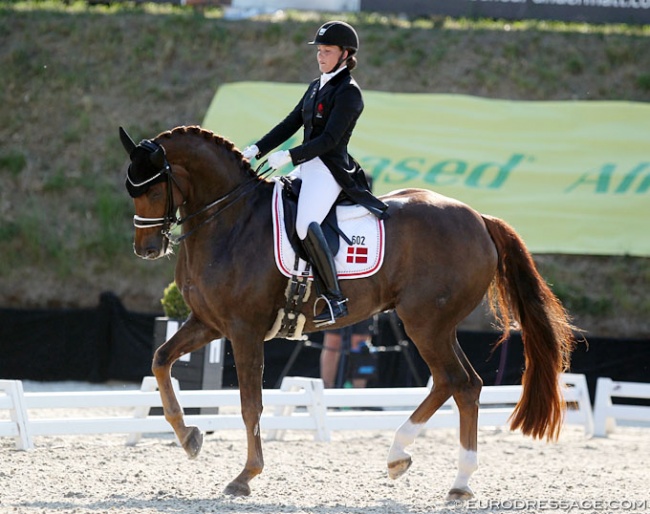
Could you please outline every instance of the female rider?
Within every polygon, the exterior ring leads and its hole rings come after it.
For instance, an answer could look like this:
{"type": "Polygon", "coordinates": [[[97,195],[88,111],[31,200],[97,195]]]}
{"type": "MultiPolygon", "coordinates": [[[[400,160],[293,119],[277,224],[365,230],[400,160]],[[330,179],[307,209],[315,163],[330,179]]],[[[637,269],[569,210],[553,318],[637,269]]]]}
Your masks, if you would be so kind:
{"type": "Polygon", "coordinates": [[[322,312],[314,317],[314,323],[318,326],[330,325],[348,314],[346,299],[341,292],[332,253],[325,239],[320,225],[342,190],[352,200],[362,205],[379,217],[385,218],[387,206],[370,193],[362,170],[348,152],[347,146],[356,123],[364,107],[361,91],[350,73],[355,66],[359,40],[355,29],[343,21],[330,21],[319,28],[311,45],[318,45],[317,60],[321,76],[313,81],[294,109],[276,126],[255,144],[243,150],[244,158],[260,158],[289,139],[302,127],[303,131],[303,143],[289,150],[280,150],[268,155],[268,165],[275,170],[290,162],[298,168],[291,174],[302,179],[296,223],[297,233],[324,287],[323,295],[327,303],[322,312]]]}

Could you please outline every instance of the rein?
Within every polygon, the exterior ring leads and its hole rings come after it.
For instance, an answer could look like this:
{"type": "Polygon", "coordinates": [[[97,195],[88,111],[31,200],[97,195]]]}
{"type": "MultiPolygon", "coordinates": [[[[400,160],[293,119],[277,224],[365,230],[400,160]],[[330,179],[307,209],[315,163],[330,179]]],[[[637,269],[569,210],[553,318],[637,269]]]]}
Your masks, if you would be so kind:
{"type": "Polygon", "coordinates": [[[208,204],[197,211],[180,219],[174,218],[174,225],[170,225],[167,230],[163,230],[163,235],[173,244],[178,244],[191,235],[203,226],[214,219],[238,200],[255,189],[263,182],[260,180],[271,174],[274,168],[268,167],[262,170],[267,161],[263,160],[255,170],[255,175],[237,186],[232,190],[216,200],[208,204]],[[171,234],[171,230],[176,226],[181,226],[186,222],[220,204],[227,200],[231,201],[208,216],[190,231],[176,237],[171,234]],[[247,187],[252,184],[252,188],[247,187]]]}

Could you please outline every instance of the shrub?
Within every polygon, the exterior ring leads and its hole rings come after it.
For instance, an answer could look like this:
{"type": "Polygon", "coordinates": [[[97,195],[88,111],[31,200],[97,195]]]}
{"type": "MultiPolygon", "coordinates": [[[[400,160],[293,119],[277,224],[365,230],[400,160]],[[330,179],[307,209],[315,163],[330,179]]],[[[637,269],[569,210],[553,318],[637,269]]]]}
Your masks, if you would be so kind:
{"type": "Polygon", "coordinates": [[[171,282],[167,288],[165,288],[161,302],[165,314],[168,318],[177,319],[185,319],[190,315],[190,310],[183,298],[182,295],[175,282],[171,282]]]}

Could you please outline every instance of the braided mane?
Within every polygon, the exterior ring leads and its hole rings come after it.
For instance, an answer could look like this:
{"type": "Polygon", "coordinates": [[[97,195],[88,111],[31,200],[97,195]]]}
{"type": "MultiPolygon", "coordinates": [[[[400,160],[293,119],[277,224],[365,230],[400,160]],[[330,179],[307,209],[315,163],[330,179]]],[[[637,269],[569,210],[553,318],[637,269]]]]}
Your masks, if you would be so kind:
{"type": "Polygon", "coordinates": [[[161,133],[154,139],[170,139],[177,135],[182,136],[189,135],[201,137],[207,141],[213,143],[222,149],[230,153],[236,160],[239,165],[240,169],[252,177],[257,177],[257,175],[251,166],[249,161],[244,158],[240,150],[229,140],[213,132],[196,125],[194,126],[179,126],[167,131],[161,133]]]}

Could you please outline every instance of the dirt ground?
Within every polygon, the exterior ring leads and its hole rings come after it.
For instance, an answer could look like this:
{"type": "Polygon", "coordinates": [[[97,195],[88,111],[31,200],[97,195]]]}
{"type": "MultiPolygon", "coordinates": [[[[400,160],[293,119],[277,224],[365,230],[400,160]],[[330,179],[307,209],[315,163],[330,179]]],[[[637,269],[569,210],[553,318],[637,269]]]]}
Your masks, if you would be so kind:
{"type": "Polygon", "coordinates": [[[155,514],[165,513],[186,514],[208,513],[273,514],[388,514],[463,513],[525,511],[530,512],[640,513],[650,511],[647,483],[650,478],[650,428],[620,428],[606,439],[587,439],[581,428],[567,427],[558,443],[550,444],[534,441],[500,428],[479,430],[479,467],[471,482],[476,498],[462,505],[443,501],[455,477],[458,445],[455,429],[429,429],[412,445],[413,465],[406,475],[394,481],[387,476],[385,459],[394,434],[384,431],[334,433],[332,442],[314,442],[307,433],[290,433],[284,441],[265,441],[265,471],[252,481],[252,495],[243,499],[223,495],[224,486],[240,472],[246,455],[244,432],[226,431],[207,435],[200,457],[190,461],[170,436],[147,437],[135,447],[124,446],[125,435],[40,437],[33,452],[14,451],[7,438],[0,440],[1,514],[96,514],[100,513],[155,514]]]}

